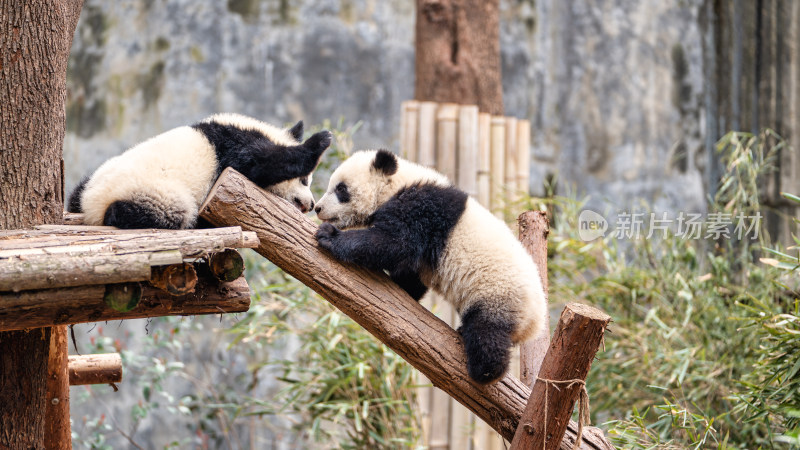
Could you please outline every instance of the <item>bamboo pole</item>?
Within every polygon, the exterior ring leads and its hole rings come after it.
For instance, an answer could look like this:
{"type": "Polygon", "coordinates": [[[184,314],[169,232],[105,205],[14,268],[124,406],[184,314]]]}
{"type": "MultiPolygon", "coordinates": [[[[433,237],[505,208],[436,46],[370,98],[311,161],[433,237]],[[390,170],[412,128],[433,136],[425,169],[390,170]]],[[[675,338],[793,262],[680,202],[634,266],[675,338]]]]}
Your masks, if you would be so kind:
{"type": "Polygon", "coordinates": [[[491,209],[491,184],[490,180],[491,166],[491,115],[487,113],[479,113],[478,120],[478,150],[479,154],[478,161],[477,179],[478,187],[478,202],[488,209],[491,209]]]}
{"type": "Polygon", "coordinates": [[[126,312],[118,311],[105,304],[103,299],[106,289],[104,285],[100,285],[28,291],[22,291],[18,293],[0,292],[0,331],[18,330],[55,325],[175,315],[191,315],[244,312],[250,308],[250,291],[244,277],[230,283],[223,283],[202,279],[198,281],[194,293],[180,296],[174,296],[152,286],[143,286],[141,299],[135,309],[126,312]]]}
{"type": "Polygon", "coordinates": [[[425,167],[436,168],[436,113],[438,104],[434,102],[420,102],[419,106],[418,147],[417,162],[425,167]]]}
{"type": "Polygon", "coordinates": [[[419,119],[419,102],[414,100],[410,100],[402,102],[401,125],[400,131],[401,151],[401,155],[406,159],[410,161],[416,161],[418,152],[418,143],[417,139],[418,135],[419,119]]]}
{"type": "MultiPolygon", "coordinates": [[[[226,169],[221,175],[200,210],[201,216],[215,225],[242,224],[258,234],[261,244],[256,251],[318,293],[421,371],[438,387],[467,407],[508,439],[512,438],[531,390],[510,374],[489,385],[478,384],[468,376],[463,345],[457,332],[412,299],[383,273],[341,263],[319,249],[314,237],[317,227],[310,219],[286,202],[258,188],[244,176],[231,169],[226,169]]],[[[612,449],[609,443],[600,435],[585,433],[586,448],[612,449]]],[[[565,442],[575,438],[576,425],[571,422],[565,442]]]]}
{"type": "Polygon", "coordinates": [[[517,205],[520,197],[517,195],[518,157],[518,132],[517,119],[513,117],[505,117],[505,160],[503,189],[506,202],[506,211],[505,218],[509,220],[516,215],[513,210],[517,205]]]}
{"type": "Polygon", "coordinates": [[[473,197],[477,198],[478,194],[479,146],[479,129],[478,120],[479,112],[477,106],[461,106],[459,110],[458,121],[458,166],[456,182],[460,189],[473,197]]]}
{"type": "Polygon", "coordinates": [[[518,120],[518,126],[517,149],[518,156],[517,161],[517,192],[526,196],[530,194],[530,147],[531,129],[529,120],[518,120]]]}
{"type": "Polygon", "coordinates": [[[506,136],[505,117],[493,116],[491,119],[490,142],[491,163],[490,172],[490,210],[498,217],[503,219],[505,205],[504,200],[505,162],[505,138],[506,136]]]}
{"type": "Polygon", "coordinates": [[[450,103],[439,104],[436,116],[437,125],[436,132],[436,169],[454,183],[456,182],[457,160],[456,152],[458,143],[457,141],[458,135],[458,105],[450,103]]]}
{"type": "Polygon", "coordinates": [[[107,354],[75,355],[69,355],[68,360],[69,386],[117,383],[122,381],[123,371],[121,358],[119,353],[109,353],[107,354]]]}

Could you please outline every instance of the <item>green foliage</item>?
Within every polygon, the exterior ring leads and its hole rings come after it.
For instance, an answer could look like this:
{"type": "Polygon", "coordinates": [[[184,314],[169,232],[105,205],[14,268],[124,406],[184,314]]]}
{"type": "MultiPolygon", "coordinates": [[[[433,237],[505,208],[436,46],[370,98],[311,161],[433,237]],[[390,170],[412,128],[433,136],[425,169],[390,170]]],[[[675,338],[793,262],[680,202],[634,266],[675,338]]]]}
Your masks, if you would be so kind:
{"type": "MultiPolygon", "coordinates": [[[[578,239],[576,218],[584,203],[560,199],[547,206],[555,210],[555,227],[550,236],[551,299],[583,299],[607,311],[613,319],[602,352],[590,371],[588,385],[596,420],[604,421],[617,445],[634,448],[751,448],[776,445],[775,435],[795,423],[786,417],[776,421],[748,420],[743,400],[750,395],[765,402],[773,391],[755,392],[750,378],[769,381],[767,374],[757,374],[762,361],[774,363],[769,370],[781,372],[784,379],[797,363],[795,343],[788,342],[789,330],[796,331],[796,322],[771,319],[793,303],[794,293],[779,283],[781,273],[753,258],[761,250],[758,240],[720,239],[690,239],[670,233],[663,237],[617,242],[610,237],[588,243],[578,239]],[[779,343],[774,336],[779,322],[783,338],[779,343]],[[773,346],[767,336],[773,336],[773,346]]],[[[708,213],[754,216],[762,211],[757,188],[759,180],[770,171],[772,155],[784,144],[769,130],[758,136],[733,132],[720,141],[720,150],[727,170],[708,213]]],[[[789,396],[797,400],[797,386],[792,385],[773,395],[773,402],[782,404],[789,396]]],[[[710,225],[704,224],[702,238],[710,225]]]]}
{"type": "MultiPolygon", "coordinates": [[[[294,358],[269,362],[280,367],[280,378],[287,386],[268,401],[256,400],[257,406],[247,414],[288,414],[297,418],[294,429],[307,435],[317,443],[334,442],[340,448],[394,448],[413,445],[420,434],[413,407],[413,370],[407,363],[342,313],[295,281],[287,279],[288,296],[273,290],[272,314],[260,317],[257,321],[242,320],[231,331],[236,341],[251,336],[262,336],[254,339],[267,339],[271,336],[295,336],[300,344],[294,358]]],[[[263,273],[271,266],[261,260],[251,262],[263,273]]]]}

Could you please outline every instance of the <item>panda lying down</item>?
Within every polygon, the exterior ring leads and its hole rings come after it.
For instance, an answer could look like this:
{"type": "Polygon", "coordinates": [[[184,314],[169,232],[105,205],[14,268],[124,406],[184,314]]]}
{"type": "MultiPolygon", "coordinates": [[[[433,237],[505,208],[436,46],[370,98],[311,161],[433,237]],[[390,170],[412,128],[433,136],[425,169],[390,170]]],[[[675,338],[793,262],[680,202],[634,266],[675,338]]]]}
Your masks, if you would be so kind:
{"type": "Polygon", "coordinates": [[[453,186],[444,176],[432,170],[404,160],[385,150],[357,152],[339,166],[331,176],[328,188],[315,210],[323,222],[316,234],[319,245],[340,260],[376,270],[387,270],[392,279],[418,301],[429,288],[440,294],[456,308],[461,318],[460,333],[464,341],[469,375],[477,382],[488,383],[501,377],[507,369],[512,345],[537,334],[546,320],[546,302],[537,269],[531,258],[506,225],[462,191],[453,186]]]}
{"type": "Polygon", "coordinates": [[[149,228],[181,229],[195,227],[199,208],[222,171],[231,166],[259,186],[293,203],[304,212],[310,211],[315,203],[310,188],[311,176],[322,154],[331,143],[332,135],[329,131],[318,132],[302,143],[303,123],[299,122],[289,130],[284,130],[246,116],[235,114],[217,114],[191,126],[178,127],[151,138],[108,160],[90,176],[81,181],[71,196],[68,206],[69,212],[84,212],[84,223],[91,225],[108,225],[126,229],[149,228]]]}

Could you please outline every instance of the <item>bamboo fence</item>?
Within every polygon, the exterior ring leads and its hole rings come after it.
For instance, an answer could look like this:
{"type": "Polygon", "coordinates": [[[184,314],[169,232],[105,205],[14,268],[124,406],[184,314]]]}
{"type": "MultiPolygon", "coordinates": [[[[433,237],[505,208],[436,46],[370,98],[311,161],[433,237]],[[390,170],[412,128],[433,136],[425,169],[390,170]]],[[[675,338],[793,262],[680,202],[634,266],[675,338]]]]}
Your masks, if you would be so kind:
{"type": "MultiPolygon", "coordinates": [[[[528,193],[530,160],[530,124],[528,120],[479,113],[477,106],[430,102],[406,101],[402,106],[400,137],[401,155],[408,160],[436,169],[502,219],[513,220],[521,212],[519,203],[523,195],[528,193]]],[[[432,450],[501,450],[505,448],[502,437],[484,422],[447,394],[431,385],[422,374],[418,373],[417,383],[425,386],[418,389],[417,396],[423,434],[423,443],[432,450]]],[[[454,328],[459,326],[459,317],[452,307],[436,295],[428,294],[421,303],[454,328]]],[[[514,373],[520,372],[519,351],[515,347],[510,370],[514,373]]]]}

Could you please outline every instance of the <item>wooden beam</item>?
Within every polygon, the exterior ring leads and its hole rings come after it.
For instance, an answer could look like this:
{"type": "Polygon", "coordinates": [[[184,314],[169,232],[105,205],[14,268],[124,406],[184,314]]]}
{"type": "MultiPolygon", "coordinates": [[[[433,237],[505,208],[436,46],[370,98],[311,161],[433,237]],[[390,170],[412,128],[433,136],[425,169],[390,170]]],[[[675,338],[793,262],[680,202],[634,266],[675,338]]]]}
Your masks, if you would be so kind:
{"type": "MultiPolygon", "coordinates": [[[[549,226],[546,213],[542,211],[528,211],[521,214],[518,218],[519,238],[523,245],[531,256],[538,269],[546,299],[549,299],[547,257],[547,238],[549,234],[549,226]]],[[[520,345],[520,380],[531,389],[540,369],[542,361],[548,349],[550,340],[549,321],[546,321],[543,329],[539,335],[532,338],[520,345]]]]}
{"type": "Polygon", "coordinates": [[[117,383],[122,381],[122,361],[119,353],[109,353],[107,354],[73,355],[68,356],[68,364],[69,382],[70,386],[83,385],[117,383]]]}
{"type": "Polygon", "coordinates": [[[522,418],[512,441],[511,450],[536,449],[542,448],[552,450],[559,448],[570,419],[576,401],[584,390],[584,382],[592,361],[603,338],[605,329],[610,321],[610,316],[591,306],[570,302],[563,311],[538,375],[522,418]]]}
{"type": "MultiPolygon", "coordinates": [[[[314,290],[362,326],[428,377],[434,385],[445,391],[484,420],[507,439],[512,439],[531,390],[509,373],[496,382],[488,385],[477,384],[468,376],[463,345],[457,332],[412,299],[384,274],[341,263],[320,249],[314,238],[317,225],[287,202],[260,189],[233,169],[226,169],[221,175],[201,209],[200,216],[219,226],[238,224],[257,233],[261,243],[256,251],[314,290]]],[[[590,442],[582,448],[612,449],[601,433],[583,439],[590,442]]],[[[570,437],[575,438],[577,427],[572,423],[564,444],[568,446],[570,437]]]]}
{"type": "Polygon", "coordinates": [[[0,331],[13,330],[20,330],[57,324],[68,324],[163,316],[174,315],[193,315],[244,312],[249,309],[250,301],[249,287],[244,277],[229,283],[219,283],[214,280],[199,279],[194,292],[186,295],[174,296],[152,286],[144,286],[141,300],[134,310],[124,312],[118,311],[107,305],[103,300],[105,285],[75,287],[71,288],[12,292],[0,292],[0,331]]]}

